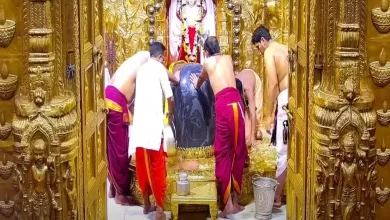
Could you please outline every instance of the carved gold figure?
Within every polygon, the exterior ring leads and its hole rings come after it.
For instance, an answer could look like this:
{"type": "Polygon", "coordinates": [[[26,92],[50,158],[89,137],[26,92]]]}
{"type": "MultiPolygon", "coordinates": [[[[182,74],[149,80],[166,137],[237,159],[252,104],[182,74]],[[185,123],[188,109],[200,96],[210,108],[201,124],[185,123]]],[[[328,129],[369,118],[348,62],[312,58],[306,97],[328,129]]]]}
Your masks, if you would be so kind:
{"type": "MultiPolygon", "coordinates": [[[[46,220],[51,219],[50,207],[52,206],[54,210],[58,210],[58,205],[54,197],[53,189],[51,188],[53,179],[51,179],[55,174],[55,168],[50,164],[46,161],[47,156],[45,155],[47,150],[44,140],[38,139],[33,142],[32,151],[33,149],[33,164],[31,167],[30,174],[32,178],[32,184],[29,190],[29,196],[34,220],[46,220]]],[[[48,157],[48,161],[51,159],[48,157]]]]}
{"type": "Polygon", "coordinates": [[[342,200],[337,202],[336,207],[341,201],[341,209],[342,215],[344,220],[351,219],[356,211],[360,211],[361,207],[360,199],[361,195],[360,189],[361,185],[361,180],[358,173],[358,166],[356,163],[356,154],[357,144],[353,138],[352,134],[348,134],[342,142],[343,154],[343,158],[341,163],[335,166],[336,171],[339,175],[337,180],[338,184],[338,196],[336,196],[342,200]]]}
{"type": "Polygon", "coordinates": [[[77,206],[76,208],[77,193],[75,185],[75,176],[71,165],[68,162],[67,167],[67,168],[63,177],[63,178],[65,181],[65,188],[67,200],[69,208],[68,213],[68,218],[69,220],[73,220],[77,218],[77,206]]]}

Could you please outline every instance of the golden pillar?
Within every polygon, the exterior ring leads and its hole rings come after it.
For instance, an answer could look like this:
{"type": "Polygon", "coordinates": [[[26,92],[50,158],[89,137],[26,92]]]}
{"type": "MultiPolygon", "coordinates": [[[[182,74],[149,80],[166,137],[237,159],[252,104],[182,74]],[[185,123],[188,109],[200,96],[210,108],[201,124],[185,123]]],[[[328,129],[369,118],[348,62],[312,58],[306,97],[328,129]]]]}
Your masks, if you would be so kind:
{"type": "MultiPolygon", "coordinates": [[[[378,178],[377,161],[377,138],[376,134],[378,117],[374,108],[376,95],[369,77],[369,69],[367,63],[371,52],[367,53],[368,43],[368,29],[370,25],[367,7],[367,1],[354,1],[348,0],[336,1],[328,0],[323,2],[322,7],[317,6],[318,15],[313,16],[314,19],[321,16],[322,20],[318,25],[316,37],[316,51],[321,51],[313,59],[315,68],[313,76],[314,94],[313,98],[314,106],[311,112],[312,141],[313,155],[309,178],[312,185],[312,194],[313,202],[310,206],[311,211],[308,218],[317,219],[375,219],[375,207],[378,191],[376,186],[378,178]]],[[[386,69],[377,62],[369,66],[386,69]]]]}
{"type": "Polygon", "coordinates": [[[43,0],[23,0],[18,1],[0,1],[0,52],[1,68],[0,91],[0,152],[2,160],[0,167],[0,183],[3,187],[0,198],[0,219],[78,219],[79,211],[80,173],[75,168],[80,164],[77,160],[79,155],[78,122],[78,111],[75,91],[77,91],[74,79],[75,75],[65,75],[67,66],[65,49],[71,51],[69,58],[71,62],[75,61],[74,53],[77,42],[73,30],[78,27],[75,16],[78,12],[78,3],[74,1],[67,2],[43,0]],[[67,37],[62,34],[68,30],[72,30],[67,37]],[[69,18],[70,23],[64,22],[63,18],[69,18]]]}

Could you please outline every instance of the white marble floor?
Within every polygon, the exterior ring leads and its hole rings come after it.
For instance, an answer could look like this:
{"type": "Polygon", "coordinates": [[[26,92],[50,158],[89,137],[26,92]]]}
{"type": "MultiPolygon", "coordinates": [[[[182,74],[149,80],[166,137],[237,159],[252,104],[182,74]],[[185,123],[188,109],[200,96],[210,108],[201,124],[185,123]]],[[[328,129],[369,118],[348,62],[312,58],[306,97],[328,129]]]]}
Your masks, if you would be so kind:
{"type": "MultiPolygon", "coordinates": [[[[108,220],[149,220],[154,219],[155,212],[151,213],[148,215],[143,215],[143,208],[136,206],[122,206],[115,203],[113,199],[108,199],[107,209],[108,215],[108,220]]],[[[244,211],[235,215],[229,216],[228,215],[228,219],[243,220],[249,220],[254,219],[255,209],[254,203],[250,203],[252,204],[247,205],[244,211]]],[[[207,218],[205,213],[183,213],[179,215],[179,220],[183,219],[190,220],[208,220],[211,218],[207,218]]],[[[286,220],[286,206],[283,206],[279,209],[273,209],[273,220],[286,220]]],[[[171,220],[171,213],[166,211],[167,218],[171,220]]]]}

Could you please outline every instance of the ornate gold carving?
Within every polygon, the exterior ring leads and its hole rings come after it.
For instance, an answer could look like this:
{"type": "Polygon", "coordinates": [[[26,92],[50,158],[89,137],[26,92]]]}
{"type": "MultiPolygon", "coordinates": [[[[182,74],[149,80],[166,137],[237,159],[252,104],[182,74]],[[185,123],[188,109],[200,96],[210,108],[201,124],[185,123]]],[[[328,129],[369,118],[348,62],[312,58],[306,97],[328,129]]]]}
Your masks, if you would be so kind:
{"type": "MultiPolygon", "coordinates": [[[[74,23],[68,24],[62,20],[63,16],[70,16],[75,17],[73,13],[78,14],[77,6],[78,2],[67,2],[62,4],[58,1],[52,2],[47,0],[33,1],[25,0],[23,6],[24,31],[23,38],[25,55],[21,87],[15,95],[15,114],[12,121],[13,145],[13,154],[15,186],[17,193],[15,197],[15,219],[73,219],[78,218],[72,213],[77,213],[78,201],[63,206],[62,202],[66,202],[72,190],[70,180],[76,176],[66,173],[66,166],[69,161],[73,161],[79,153],[78,148],[79,144],[77,124],[78,120],[76,97],[72,91],[74,85],[64,82],[65,64],[63,60],[65,49],[76,51],[76,71],[78,71],[78,48],[78,40],[72,41],[76,34],[71,32],[72,28],[62,28],[65,23],[71,27],[78,26],[77,15],[74,23]],[[63,33],[65,29],[72,40],[63,41],[63,33]],[[62,7],[72,12],[68,14],[62,7]],[[64,174],[67,178],[62,182],[64,174]]],[[[77,197],[78,193],[72,194],[77,197]]]]}
{"type": "Polygon", "coordinates": [[[105,17],[107,18],[112,17],[114,21],[116,20],[112,33],[110,37],[115,43],[116,61],[116,66],[118,66],[125,60],[140,50],[148,49],[149,35],[146,31],[149,27],[149,23],[156,23],[156,16],[149,16],[146,10],[148,4],[153,5],[151,1],[111,1],[105,1],[104,8],[105,17]],[[145,22],[147,20],[150,22],[145,22]]]}
{"type": "Polygon", "coordinates": [[[16,22],[11,20],[7,20],[5,14],[4,10],[3,5],[0,5],[0,47],[6,48],[7,47],[8,47],[12,40],[14,36],[16,29],[16,22]]]}
{"type": "Polygon", "coordinates": [[[382,145],[380,149],[377,149],[377,154],[378,164],[382,166],[386,166],[387,162],[388,163],[390,159],[390,149],[387,149],[385,145],[385,141],[383,138],[383,142],[382,145]]]}
{"type": "Polygon", "coordinates": [[[4,216],[8,218],[12,216],[14,212],[14,205],[15,205],[14,201],[9,200],[8,195],[8,193],[5,189],[5,197],[4,201],[0,201],[0,213],[4,216]]]}
{"type": "Polygon", "coordinates": [[[73,169],[69,162],[67,164],[67,168],[63,177],[65,184],[65,188],[68,205],[68,219],[71,220],[75,220],[77,217],[77,210],[76,206],[77,194],[75,183],[75,175],[73,171],[73,169]]]}
{"type": "Polygon", "coordinates": [[[232,41],[233,43],[231,51],[232,55],[234,69],[235,69],[237,72],[240,65],[240,52],[241,32],[241,21],[242,9],[241,4],[237,3],[236,3],[232,0],[225,0],[225,2],[226,6],[229,11],[227,14],[231,17],[233,24],[231,29],[233,38],[232,41]]]}
{"type": "Polygon", "coordinates": [[[387,58],[386,55],[385,50],[386,49],[382,48],[379,58],[379,61],[377,61],[370,63],[370,72],[373,80],[376,85],[380,87],[384,87],[390,83],[390,62],[387,62],[387,58]]]}
{"type": "Polygon", "coordinates": [[[12,128],[11,129],[11,124],[5,121],[4,113],[0,113],[0,140],[4,140],[3,141],[7,140],[11,132],[12,128]]]}
{"type": "Polygon", "coordinates": [[[176,155],[181,158],[186,159],[193,159],[208,158],[212,158],[214,155],[213,148],[212,144],[211,146],[208,146],[196,148],[188,148],[176,147],[176,155]]]}
{"type": "Polygon", "coordinates": [[[56,181],[53,179],[56,175],[55,164],[55,159],[51,156],[45,155],[48,150],[45,141],[41,139],[36,139],[32,144],[32,159],[33,163],[29,171],[31,176],[32,182],[28,190],[29,201],[31,206],[34,219],[46,219],[48,220],[52,218],[52,216],[49,210],[54,209],[55,211],[59,211],[58,203],[55,198],[55,195],[53,191],[53,183],[56,181]],[[45,162],[45,157],[47,159],[45,162]]]}
{"type": "Polygon", "coordinates": [[[379,110],[377,110],[378,119],[378,123],[382,126],[388,126],[390,123],[390,111],[388,109],[387,102],[386,99],[383,103],[383,108],[379,110]]]}
{"type": "Polygon", "coordinates": [[[12,161],[8,161],[6,157],[6,155],[4,152],[2,162],[0,164],[0,176],[1,178],[6,179],[10,178],[13,172],[14,168],[14,163],[12,161]]]}
{"type": "MultiPolygon", "coordinates": [[[[316,183],[315,196],[315,200],[317,205],[316,214],[316,218],[320,220],[323,219],[325,219],[325,207],[326,207],[324,203],[325,201],[326,188],[325,187],[325,179],[326,177],[323,170],[321,169],[316,169],[316,183]]],[[[320,162],[324,162],[322,161],[317,161],[320,162]]]]}
{"type": "Polygon", "coordinates": [[[378,203],[382,206],[389,200],[390,194],[390,189],[386,187],[384,187],[383,178],[382,178],[380,186],[376,188],[376,199],[378,203]]]}
{"type": "Polygon", "coordinates": [[[149,3],[146,7],[146,10],[149,16],[149,26],[148,30],[149,40],[149,44],[152,44],[155,40],[155,22],[156,20],[155,13],[159,13],[157,12],[161,9],[161,5],[158,3],[154,5],[150,4],[149,3]]]}
{"type": "Polygon", "coordinates": [[[327,1],[324,6],[323,25],[318,36],[323,35],[324,65],[320,85],[315,89],[313,98],[315,106],[312,112],[314,118],[312,134],[315,163],[311,167],[315,168],[316,176],[310,177],[313,183],[315,178],[314,190],[315,194],[314,207],[317,219],[370,219],[375,218],[375,204],[373,200],[376,184],[376,173],[375,169],[377,162],[375,144],[376,115],[372,107],[374,103],[374,97],[372,91],[368,88],[367,81],[366,50],[365,46],[366,36],[366,4],[362,2],[344,1],[327,1]],[[332,43],[337,38],[336,45],[332,43]],[[338,14],[339,18],[333,18],[338,14]]]}
{"type": "Polygon", "coordinates": [[[390,30],[390,11],[388,10],[389,8],[389,1],[387,0],[381,0],[381,7],[372,9],[371,15],[373,24],[378,31],[378,32],[383,33],[388,33],[390,30]]]}
{"type": "Polygon", "coordinates": [[[9,74],[9,70],[7,65],[4,61],[1,68],[0,88],[0,98],[4,100],[8,100],[8,99],[12,98],[17,88],[18,77],[15,75],[9,74]]]}

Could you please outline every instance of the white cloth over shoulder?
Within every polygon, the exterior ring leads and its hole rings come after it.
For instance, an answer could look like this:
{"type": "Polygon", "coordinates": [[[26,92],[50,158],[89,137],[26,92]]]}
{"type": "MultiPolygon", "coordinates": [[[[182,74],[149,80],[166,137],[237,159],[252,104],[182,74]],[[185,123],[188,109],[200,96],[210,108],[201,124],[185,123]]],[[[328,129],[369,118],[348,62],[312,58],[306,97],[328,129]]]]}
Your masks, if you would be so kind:
{"type": "Polygon", "coordinates": [[[139,66],[143,60],[146,60],[150,58],[150,53],[147,51],[140,51],[138,52],[129,58],[124,61],[118,68],[116,72],[116,73],[124,71],[127,72],[136,70],[139,66]]]}
{"type": "Polygon", "coordinates": [[[129,76],[133,76],[133,74],[136,75],[139,67],[150,58],[150,53],[147,51],[140,51],[135,54],[129,58],[124,61],[118,68],[115,73],[112,77],[110,81],[110,84],[115,86],[116,87],[121,87],[124,81],[125,83],[129,78],[129,76]]]}
{"type": "Polygon", "coordinates": [[[280,93],[277,98],[278,103],[277,110],[277,114],[276,118],[277,118],[276,139],[276,149],[278,158],[277,160],[277,164],[276,177],[279,177],[287,167],[287,144],[283,144],[283,128],[284,130],[283,123],[284,121],[288,120],[288,117],[286,111],[282,109],[282,105],[283,106],[288,104],[288,89],[286,89],[281,92],[280,93]]]}
{"type": "Polygon", "coordinates": [[[169,82],[166,68],[160,63],[152,59],[150,59],[139,68],[136,80],[135,101],[134,108],[133,123],[130,136],[130,154],[134,152],[138,146],[146,149],[159,151],[164,127],[163,96],[164,95],[166,99],[172,96],[172,90],[169,82]]]}

